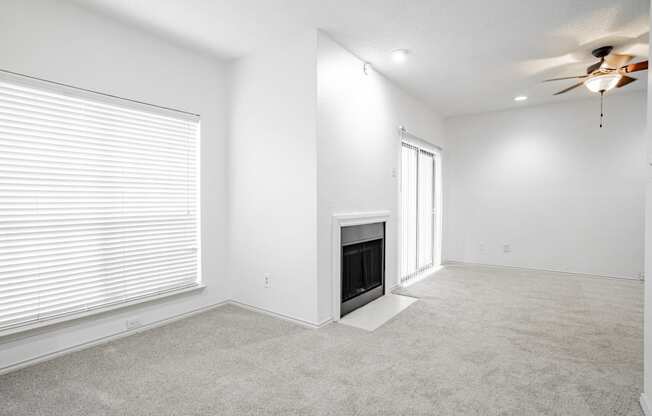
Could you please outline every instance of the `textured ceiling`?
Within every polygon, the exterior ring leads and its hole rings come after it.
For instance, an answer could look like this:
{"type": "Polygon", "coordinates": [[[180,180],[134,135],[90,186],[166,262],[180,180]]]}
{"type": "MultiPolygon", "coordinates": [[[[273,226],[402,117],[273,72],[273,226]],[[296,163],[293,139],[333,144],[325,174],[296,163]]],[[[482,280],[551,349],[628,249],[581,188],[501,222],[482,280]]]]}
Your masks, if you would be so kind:
{"type": "MultiPolygon", "coordinates": [[[[210,52],[223,59],[237,58],[264,47],[267,42],[277,42],[310,29],[320,28],[359,57],[372,63],[374,68],[446,116],[487,111],[592,96],[584,87],[561,96],[553,98],[552,93],[570,85],[573,81],[542,84],[541,80],[550,77],[580,74],[595,60],[589,53],[594,47],[612,43],[619,52],[633,53],[639,59],[648,58],[649,0],[485,0],[462,1],[440,0],[82,0],[75,1],[83,6],[144,27],[183,45],[210,52]],[[411,51],[407,62],[399,66],[390,59],[390,50],[403,47],[411,51]],[[515,103],[511,98],[522,94],[531,97],[527,102],[515,103]]],[[[630,90],[646,88],[646,74],[638,75],[639,81],[622,90],[630,90]]]]}

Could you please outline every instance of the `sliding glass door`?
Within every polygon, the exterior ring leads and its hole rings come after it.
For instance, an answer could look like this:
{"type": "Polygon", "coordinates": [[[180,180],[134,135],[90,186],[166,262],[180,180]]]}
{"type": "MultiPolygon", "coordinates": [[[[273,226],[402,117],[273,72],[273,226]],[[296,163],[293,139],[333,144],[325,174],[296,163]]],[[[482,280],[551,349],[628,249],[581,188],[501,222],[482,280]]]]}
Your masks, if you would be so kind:
{"type": "Polygon", "coordinates": [[[433,267],[435,259],[436,240],[435,236],[436,224],[436,198],[435,194],[436,178],[436,155],[429,151],[409,143],[402,142],[401,205],[401,281],[404,282],[412,278],[421,272],[433,267]]]}
{"type": "Polygon", "coordinates": [[[417,222],[418,226],[416,235],[418,239],[417,246],[417,269],[421,270],[429,268],[433,266],[434,252],[434,218],[435,212],[434,187],[435,161],[434,154],[421,150],[419,152],[417,175],[418,181],[417,203],[418,207],[417,222]]]}

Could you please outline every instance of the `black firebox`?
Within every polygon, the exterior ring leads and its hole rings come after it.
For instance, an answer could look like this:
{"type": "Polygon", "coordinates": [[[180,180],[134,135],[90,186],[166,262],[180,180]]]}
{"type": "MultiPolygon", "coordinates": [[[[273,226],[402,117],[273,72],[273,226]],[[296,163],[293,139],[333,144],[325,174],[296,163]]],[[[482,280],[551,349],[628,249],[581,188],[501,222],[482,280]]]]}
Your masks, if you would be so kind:
{"type": "Polygon", "coordinates": [[[341,317],[385,294],[385,222],[342,227],[341,234],[341,317]]]}

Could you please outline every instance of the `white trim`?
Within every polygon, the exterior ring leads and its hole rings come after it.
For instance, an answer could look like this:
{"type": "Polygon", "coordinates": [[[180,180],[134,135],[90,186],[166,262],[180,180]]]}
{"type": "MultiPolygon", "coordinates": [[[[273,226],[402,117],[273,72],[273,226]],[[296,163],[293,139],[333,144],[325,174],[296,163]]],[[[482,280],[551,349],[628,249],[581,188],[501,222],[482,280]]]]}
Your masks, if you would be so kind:
{"type": "Polygon", "coordinates": [[[288,315],[275,312],[262,308],[254,306],[234,300],[229,300],[228,303],[241,308],[251,311],[267,315],[276,318],[288,321],[307,328],[314,329],[318,329],[323,327],[331,323],[331,319],[327,319],[319,323],[315,323],[305,320],[288,315]]]}
{"type": "Polygon", "coordinates": [[[652,416],[652,409],[648,404],[645,393],[641,393],[639,401],[640,406],[642,411],[645,416],[652,416]]]}
{"type": "MultiPolygon", "coordinates": [[[[387,224],[391,217],[391,210],[384,210],[382,211],[361,212],[347,213],[337,213],[332,215],[332,244],[331,248],[332,264],[331,293],[331,320],[336,323],[340,318],[341,296],[341,228],[345,226],[349,226],[381,222],[386,223],[386,234],[388,229],[387,224]]],[[[388,238],[385,234],[385,252],[388,253],[388,238]]],[[[388,285],[388,269],[386,266],[385,284],[388,285]]]]}
{"type": "Polygon", "coordinates": [[[56,318],[41,320],[28,324],[23,324],[0,331],[0,341],[3,341],[4,337],[41,328],[66,322],[73,321],[116,310],[138,305],[145,305],[150,302],[170,297],[203,290],[206,286],[201,284],[197,284],[190,287],[179,289],[174,289],[156,294],[142,296],[126,302],[118,302],[108,306],[101,306],[83,311],[79,312],[74,312],[56,317],[56,318]]]}
{"type": "Polygon", "coordinates": [[[202,119],[197,119],[196,156],[196,172],[195,176],[196,196],[195,201],[197,208],[197,222],[196,227],[197,249],[197,256],[196,258],[198,267],[197,280],[200,286],[204,287],[204,273],[203,268],[204,264],[203,259],[203,240],[204,236],[203,229],[203,219],[204,217],[202,213],[204,206],[202,199],[202,171],[203,167],[202,162],[203,155],[202,150],[202,119]]]}
{"type": "Polygon", "coordinates": [[[203,307],[184,313],[160,320],[135,328],[126,330],[110,335],[98,338],[94,340],[86,342],[28,359],[0,368],[0,375],[15,371],[26,367],[54,359],[67,354],[87,349],[96,346],[104,344],[138,333],[166,325],[207,311],[216,308],[229,304],[227,300],[215,304],[203,307]]]}
{"type": "Polygon", "coordinates": [[[448,266],[472,266],[481,267],[498,268],[545,272],[558,273],[583,276],[588,277],[593,277],[613,279],[642,282],[640,278],[634,277],[605,275],[583,272],[579,272],[563,270],[536,268],[516,266],[493,264],[466,262],[454,260],[444,260],[441,265],[448,266]]]}
{"type": "Polygon", "coordinates": [[[400,284],[399,283],[395,283],[390,287],[386,287],[386,293],[392,293],[396,290],[401,288],[400,284]]]}

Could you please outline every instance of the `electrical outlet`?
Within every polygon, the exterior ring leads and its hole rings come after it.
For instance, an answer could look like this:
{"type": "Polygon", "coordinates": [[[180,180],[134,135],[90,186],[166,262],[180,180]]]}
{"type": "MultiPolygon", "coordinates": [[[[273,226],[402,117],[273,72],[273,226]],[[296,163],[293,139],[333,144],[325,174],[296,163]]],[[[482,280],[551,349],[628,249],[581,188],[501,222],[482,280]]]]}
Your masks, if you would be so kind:
{"type": "Polygon", "coordinates": [[[396,178],[397,177],[397,173],[396,168],[393,168],[391,174],[392,172],[392,178],[396,178]]]}
{"type": "Polygon", "coordinates": [[[642,281],[646,280],[645,279],[645,274],[642,272],[640,272],[639,275],[639,279],[642,281]]]}
{"type": "Polygon", "coordinates": [[[481,242],[479,245],[479,249],[480,253],[486,253],[486,247],[485,243],[481,242]]]}
{"type": "Polygon", "coordinates": [[[503,247],[503,252],[506,253],[511,253],[512,249],[511,250],[511,245],[509,244],[504,244],[503,247]]]}
{"type": "Polygon", "coordinates": [[[132,329],[137,328],[142,326],[142,322],[138,319],[129,319],[127,320],[126,321],[126,328],[128,329],[132,329]]]}
{"type": "Polygon", "coordinates": [[[264,287],[267,288],[271,288],[271,275],[268,273],[267,272],[264,276],[264,287]]]}

